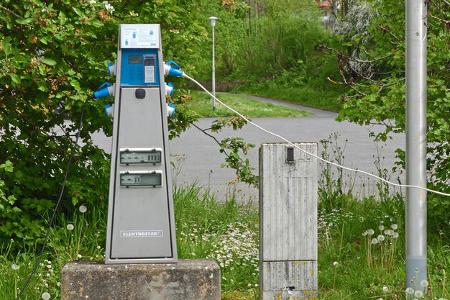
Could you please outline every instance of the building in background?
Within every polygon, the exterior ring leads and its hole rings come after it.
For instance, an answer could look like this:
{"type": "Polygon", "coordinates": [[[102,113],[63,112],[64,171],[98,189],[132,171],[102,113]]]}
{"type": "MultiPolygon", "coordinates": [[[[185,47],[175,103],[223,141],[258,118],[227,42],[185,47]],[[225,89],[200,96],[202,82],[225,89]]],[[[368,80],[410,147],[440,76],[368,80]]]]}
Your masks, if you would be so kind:
{"type": "Polygon", "coordinates": [[[316,2],[319,7],[323,12],[322,21],[325,27],[330,30],[334,30],[334,25],[335,27],[337,13],[338,5],[337,1],[329,0],[316,0],[316,2]]]}

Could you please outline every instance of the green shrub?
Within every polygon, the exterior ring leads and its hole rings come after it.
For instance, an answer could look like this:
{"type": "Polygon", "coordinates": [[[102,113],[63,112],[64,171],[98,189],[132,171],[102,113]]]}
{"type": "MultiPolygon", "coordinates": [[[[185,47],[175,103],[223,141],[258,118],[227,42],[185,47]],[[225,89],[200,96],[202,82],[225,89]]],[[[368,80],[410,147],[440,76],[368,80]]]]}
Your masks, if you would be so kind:
{"type": "MultiPolygon", "coordinates": [[[[0,7],[0,130],[0,162],[11,161],[15,170],[3,177],[5,191],[11,196],[5,209],[0,212],[1,220],[0,243],[8,242],[12,238],[21,240],[29,246],[41,240],[51,213],[57,201],[69,160],[73,157],[60,211],[70,216],[79,204],[89,204],[102,209],[106,208],[109,171],[108,155],[93,144],[91,134],[102,129],[107,135],[111,134],[111,120],[104,116],[103,105],[112,99],[96,101],[92,100],[92,91],[108,78],[106,70],[107,62],[115,59],[117,48],[117,31],[119,23],[161,23],[166,58],[176,57],[188,71],[194,74],[201,73],[193,67],[196,62],[205,60],[199,45],[207,40],[206,28],[207,24],[199,13],[208,3],[198,7],[196,1],[127,1],[53,1],[41,1],[37,0],[17,1],[5,0],[0,7]],[[80,138],[78,144],[74,143],[78,130],[80,138]],[[83,114],[83,125],[79,126],[83,114]]],[[[171,122],[171,136],[175,136],[184,130],[193,119],[192,114],[180,112],[171,122]]],[[[232,10],[217,4],[216,9],[232,10]]]]}

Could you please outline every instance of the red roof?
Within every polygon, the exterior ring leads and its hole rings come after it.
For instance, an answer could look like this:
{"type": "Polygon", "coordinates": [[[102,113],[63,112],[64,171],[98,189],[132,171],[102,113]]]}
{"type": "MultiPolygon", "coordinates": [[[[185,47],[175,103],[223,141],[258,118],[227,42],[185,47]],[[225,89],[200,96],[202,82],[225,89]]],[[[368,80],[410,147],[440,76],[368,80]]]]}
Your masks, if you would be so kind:
{"type": "Polygon", "coordinates": [[[327,9],[331,8],[332,5],[331,5],[330,1],[326,0],[322,1],[321,1],[319,5],[320,8],[323,9],[327,9]]]}

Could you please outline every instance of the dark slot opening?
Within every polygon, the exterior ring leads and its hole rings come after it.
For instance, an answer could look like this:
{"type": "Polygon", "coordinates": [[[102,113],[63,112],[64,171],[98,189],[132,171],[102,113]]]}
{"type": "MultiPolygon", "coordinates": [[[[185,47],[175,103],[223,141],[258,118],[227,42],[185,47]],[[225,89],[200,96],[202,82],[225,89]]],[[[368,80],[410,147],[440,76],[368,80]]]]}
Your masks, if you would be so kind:
{"type": "Polygon", "coordinates": [[[290,163],[294,162],[294,148],[292,147],[287,147],[286,152],[286,162],[290,163]]]}

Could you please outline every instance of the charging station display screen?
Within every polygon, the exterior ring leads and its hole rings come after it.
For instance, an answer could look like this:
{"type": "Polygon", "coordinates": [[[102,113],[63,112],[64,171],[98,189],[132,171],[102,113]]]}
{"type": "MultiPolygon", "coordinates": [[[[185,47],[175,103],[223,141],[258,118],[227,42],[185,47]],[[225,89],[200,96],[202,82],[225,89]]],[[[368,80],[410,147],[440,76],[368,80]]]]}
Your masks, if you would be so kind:
{"type": "Polygon", "coordinates": [[[137,150],[128,149],[124,150],[120,150],[120,163],[123,164],[139,164],[144,163],[159,164],[161,163],[162,151],[159,149],[137,150]]]}
{"type": "Polygon", "coordinates": [[[156,73],[155,75],[156,67],[155,69],[156,61],[156,57],[152,55],[145,55],[144,58],[144,83],[150,83],[155,82],[156,78],[156,73]]]}
{"type": "Polygon", "coordinates": [[[126,187],[162,187],[162,173],[158,172],[140,173],[126,172],[128,173],[120,173],[120,185],[126,187]]]}
{"type": "Polygon", "coordinates": [[[128,56],[128,64],[142,64],[142,58],[143,60],[142,56],[138,55],[132,55],[128,56]]]}

